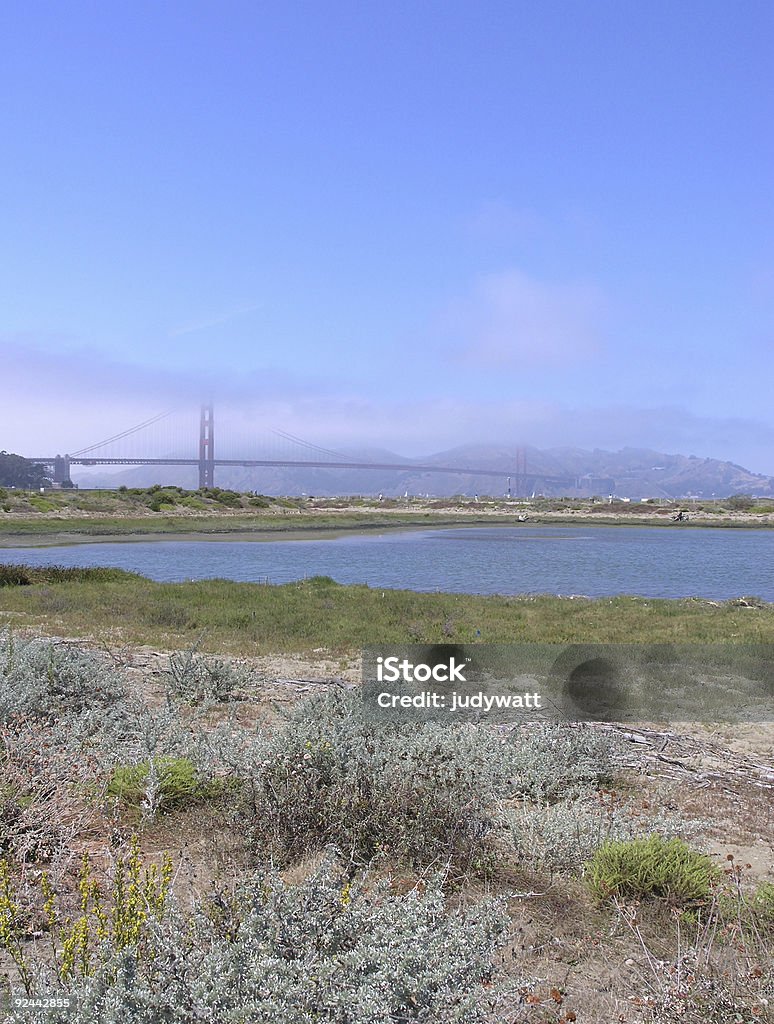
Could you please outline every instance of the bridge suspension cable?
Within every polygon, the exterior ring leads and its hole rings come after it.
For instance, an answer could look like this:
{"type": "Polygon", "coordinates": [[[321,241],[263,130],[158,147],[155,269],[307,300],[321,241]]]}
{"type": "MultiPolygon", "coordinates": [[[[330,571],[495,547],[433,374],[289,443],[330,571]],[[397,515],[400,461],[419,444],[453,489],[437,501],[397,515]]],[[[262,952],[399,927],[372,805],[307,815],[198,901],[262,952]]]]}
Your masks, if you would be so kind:
{"type": "Polygon", "coordinates": [[[136,425],[106,439],[75,452],[71,453],[71,458],[80,458],[108,444],[125,438],[132,435],[140,430],[152,425],[169,416],[175,410],[171,409],[154,416],[141,423],[136,425]]]}
{"type": "Polygon", "coordinates": [[[345,460],[349,457],[344,454],[336,451],[321,447],[282,430],[273,429],[272,432],[285,439],[302,446],[306,449],[345,460]]]}

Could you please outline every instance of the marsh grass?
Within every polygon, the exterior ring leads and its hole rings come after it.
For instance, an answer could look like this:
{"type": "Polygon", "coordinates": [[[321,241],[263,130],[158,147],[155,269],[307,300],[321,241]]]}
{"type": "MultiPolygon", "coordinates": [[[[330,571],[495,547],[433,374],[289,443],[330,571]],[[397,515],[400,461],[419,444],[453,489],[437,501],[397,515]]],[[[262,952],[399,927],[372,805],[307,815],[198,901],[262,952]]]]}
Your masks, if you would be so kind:
{"type": "Polygon", "coordinates": [[[39,584],[83,582],[101,582],[143,579],[139,574],[120,569],[107,567],[68,567],[56,565],[44,566],[35,566],[20,564],[0,564],[0,587],[25,586],[39,584]]]}
{"type": "MultiPolygon", "coordinates": [[[[318,648],[349,653],[368,644],[412,642],[552,643],[587,642],[712,642],[732,635],[738,643],[768,640],[774,630],[774,604],[753,607],[696,600],[655,600],[626,597],[593,600],[539,596],[486,596],[416,592],[340,585],[319,577],[282,585],[210,580],[186,583],[157,583],[120,570],[31,570],[21,567],[31,576],[28,586],[0,586],[0,619],[75,636],[112,635],[130,643],[147,643],[174,648],[187,647],[201,636],[201,650],[236,655],[307,651],[318,648]]],[[[15,575],[20,566],[0,567],[15,575]]]]}
{"type": "Polygon", "coordinates": [[[434,513],[418,509],[413,511],[382,513],[337,512],[328,514],[323,510],[307,516],[292,502],[276,502],[274,511],[255,512],[267,506],[247,500],[247,507],[237,508],[219,502],[209,510],[201,499],[192,498],[178,502],[177,507],[153,497],[145,515],[110,515],[114,510],[105,505],[97,518],[93,506],[82,509],[83,517],[59,516],[51,513],[45,518],[15,514],[11,517],[0,519],[0,538],[20,536],[42,537],[50,535],[52,544],[60,534],[100,537],[154,534],[235,534],[275,533],[296,530],[313,531],[352,530],[365,531],[404,527],[491,524],[491,516],[468,513],[434,513]],[[183,515],[179,510],[180,506],[187,510],[183,515]]]}

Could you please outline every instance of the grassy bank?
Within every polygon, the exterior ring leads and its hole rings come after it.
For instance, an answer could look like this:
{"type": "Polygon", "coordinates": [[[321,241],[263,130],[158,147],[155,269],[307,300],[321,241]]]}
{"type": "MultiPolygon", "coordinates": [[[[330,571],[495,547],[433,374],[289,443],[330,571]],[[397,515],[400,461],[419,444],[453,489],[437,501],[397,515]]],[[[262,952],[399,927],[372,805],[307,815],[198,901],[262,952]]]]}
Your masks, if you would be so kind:
{"type": "Polygon", "coordinates": [[[0,546],[7,545],[16,538],[43,539],[50,543],[66,543],[70,539],[140,538],[169,535],[174,536],[188,535],[217,536],[273,535],[288,532],[324,532],[350,530],[365,531],[374,529],[399,528],[422,526],[491,525],[491,516],[464,514],[456,515],[416,511],[390,514],[356,513],[329,515],[320,512],[267,515],[235,515],[135,517],[119,518],[107,515],[97,518],[90,516],[66,518],[58,517],[19,517],[0,519],[0,546]]]}
{"type": "Polygon", "coordinates": [[[385,642],[546,642],[769,641],[774,635],[774,605],[747,606],[732,602],[717,603],[692,599],[675,601],[622,597],[611,599],[433,594],[339,585],[325,577],[278,586],[217,580],[164,584],[115,570],[99,578],[93,570],[27,569],[29,583],[13,582],[19,566],[8,566],[3,569],[9,585],[0,586],[0,624],[32,626],[53,635],[106,636],[129,643],[146,643],[168,648],[185,646],[202,636],[202,649],[244,655],[278,652],[306,652],[321,648],[336,652],[352,652],[366,644],[385,642]]]}

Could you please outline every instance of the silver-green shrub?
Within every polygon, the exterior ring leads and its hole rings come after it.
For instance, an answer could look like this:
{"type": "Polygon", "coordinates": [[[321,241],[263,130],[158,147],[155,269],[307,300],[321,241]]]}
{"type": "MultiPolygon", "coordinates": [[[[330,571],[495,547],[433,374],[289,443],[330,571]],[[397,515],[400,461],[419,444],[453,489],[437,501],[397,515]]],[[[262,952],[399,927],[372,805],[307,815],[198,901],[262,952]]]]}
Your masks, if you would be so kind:
{"type": "Polygon", "coordinates": [[[29,719],[47,722],[73,718],[86,712],[93,712],[113,705],[126,695],[124,680],[115,669],[106,665],[104,659],[93,653],[44,640],[22,640],[8,632],[0,634],[0,723],[7,724],[16,719],[29,719]]]}
{"type": "Polygon", "coordinates": [[[510,750],[490,731],[472,726],[383,723],[366,716],[359,694],[336,691],[310,699],[291,712],[283,726],[263,738],[262,749],[258,749],[248,784],[248,807],[258,848],[291,858],[333,843],[365,860],[383,854],[419,864],[441,863],[450,860],[465,868],[484,866],[487,853],[486,839],[496,828],[497,807],[510,777],[510,750]]]}
{"type": "Polygon", "coordinates": [[[587,725],[570,726],[566,725],[542,724],[534,727],[516,729],[509,735],[513,753],[512,765],[514,793],[541,802],[551,802],[562,799],[566,800],[603,785],[610,784],[631,755],[624,740],[612,732],[604,732],[587,725]]]}
{"type": "Polygon", "coordinates": [[[666,839],[698,835],[707,823],[699,821],[688,822],[678,816],[661,811],[644,816],[642,808],[635,803],[612,798],[604,800],[593,794],[551,804],[525,804],[511,814],[511,832],[517,856],[532,867],[549,871],[577,873],[603,844],[610,841],[626,841],[654,832],[666,839]]]}
{"type": "MultiPolygon", "coordinates": [[[[298,886],[288,886],[273,874],[258,875],[231,896],[221,895],[199,904],[189,916],[174,912],[150,931],[150,944],[140,957],[134,948],[106,954],[102,967],[75,985],[79,1007],[70,1017],[42,1011],[11,1014],[8,1024],[34,1024],[69,1019],[75,1024],[252,1024],[412,1024],[476,1024],[487,1019],[484,1001],[493,971],[493,954],[506,929],[506,918],[501,905],[488,901],[466,911],[448,909],[438,883],[399,896],[384,882],[371,885],[352,882],[330,854],[310,879],[298,886]]],[[[51,994],[56,983],[39,979],[51,994]]]]}
{"type": "Polygon", "coordinates": [[[6,632],[0,635],[0,724],[7,727],[7,745],[11,754],[18,754],[11,740],[17,735],[15,747],[24,746],[24,761],[50,767],[59,761],[58,772],[69,762],[85,766],[87,757],[91,770],[103,771],[118,762],[133,763],[160,756],[182,756],[191,737],[174,707],[152,708],[138,695],[130,692],[122,672],[98,653],[40,639],[24,640],[6,632]]]}
{"type": "Polygon", "coordinates": [[[228,701],[233,695],[235,689],[242,688],[249,682],[249,673],[237,667],[231,662],[216,658],[198,655],[194,647],[185,651],[171,654],[165,676],[165,686],[170,697],[194,705],[201,704],[208,701],[223,702],[228,701]]]}

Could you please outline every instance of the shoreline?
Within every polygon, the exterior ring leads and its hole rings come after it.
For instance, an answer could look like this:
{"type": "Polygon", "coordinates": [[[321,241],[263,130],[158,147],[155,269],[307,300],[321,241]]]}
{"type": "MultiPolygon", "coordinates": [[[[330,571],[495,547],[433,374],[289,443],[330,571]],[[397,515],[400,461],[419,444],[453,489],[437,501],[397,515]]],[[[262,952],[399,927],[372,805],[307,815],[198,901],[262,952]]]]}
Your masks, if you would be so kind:
{"type": "Polygon", "coordinates": [[[68,517],[27,517],[14,521],[0,517],[0,549],[74,546],[97,543],[144,543],[163,540],[190,542],[238,540],[253,543],[294,540],[335,539],[349,534],[436,529],[519,527],[630,527],[691,529],[774,530],[774,515],[756,516],[743,513],[720,517],[704,512],[693,513],[688,521],[678,522],[670,517],[638,514],[543,511],[521,522],[516,514],[500,510],[439,512],[420,509],[413,511],[379,511],[372,515],[361,510],[350,510],[301,513],[295,516],[257,517],[230,515],[164,517],[163,523],[151,517],[126,517],[88,515],[68,517]]]}

